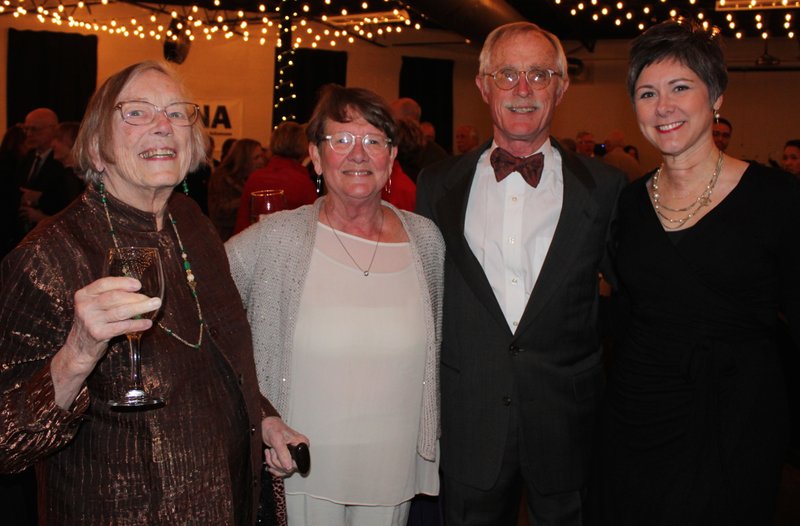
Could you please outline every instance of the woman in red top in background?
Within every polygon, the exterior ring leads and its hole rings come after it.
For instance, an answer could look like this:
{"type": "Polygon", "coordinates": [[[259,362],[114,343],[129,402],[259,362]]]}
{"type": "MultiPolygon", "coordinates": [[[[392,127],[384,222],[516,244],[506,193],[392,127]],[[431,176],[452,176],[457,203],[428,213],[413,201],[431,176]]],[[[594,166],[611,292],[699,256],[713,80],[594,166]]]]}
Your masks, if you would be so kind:
{"type": "Polygon", "coordinates": [[[287,209],[294,209],[314,202],[317,196],[315,187],[309,176],[309,172],[301,163],[308,151],[308,144],[303,126],[295,122],[283,122],[273,132],[270,143],[273,155],[266,166],[252,172],[244,185],[233,234],[240,232],[250,225],[249,209],[251,193],[258,190],[283,189],[287,203],[287,209]]]}

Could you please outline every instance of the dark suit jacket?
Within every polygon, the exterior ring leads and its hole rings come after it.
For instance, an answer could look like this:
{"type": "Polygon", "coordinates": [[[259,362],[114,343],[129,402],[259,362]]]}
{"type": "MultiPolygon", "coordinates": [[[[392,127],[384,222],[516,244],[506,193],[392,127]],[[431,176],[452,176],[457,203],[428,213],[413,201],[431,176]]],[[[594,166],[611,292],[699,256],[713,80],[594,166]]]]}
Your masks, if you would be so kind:
{"type": "Polygon", "coordinates": [[[53,158],[52,149],[48,154],[37,174],[31,181],[27,181],[27,177],[35,157],[35,151],[28,152],[19,165],[16,178],[19,186],[33,190],[44,191],[52,185],[52,181],[56,180],[63,174],[64,168],[62,164],[53,158]]]}
{"type": "Polygon", "coordinates": [[[526,475],[542,494],[580,489],[586,481],[599,402],[605,383],[597,325],[598,295],[598,272],[606,259],[608,236],[616,201],[625,181],[622,173],[603,163],[565,151],[553,140],[563,160],[564,195],[562,209],[552,243],[516,332],[512,334],[481,266],[470,249],[464,235],[465,210],[476,166],[481,153],[491,145],[491,141],[461,156],[442,161],[421,172],[418,184],[417,211],[434,220],[441,230],[446,243],[444,315],[441,360],[442,421],[441,466],[446,475],[476,488],[489,489],[498,477],[511,411],[516,410],[520,420],[522,455],[529,460],[526,475]]]}

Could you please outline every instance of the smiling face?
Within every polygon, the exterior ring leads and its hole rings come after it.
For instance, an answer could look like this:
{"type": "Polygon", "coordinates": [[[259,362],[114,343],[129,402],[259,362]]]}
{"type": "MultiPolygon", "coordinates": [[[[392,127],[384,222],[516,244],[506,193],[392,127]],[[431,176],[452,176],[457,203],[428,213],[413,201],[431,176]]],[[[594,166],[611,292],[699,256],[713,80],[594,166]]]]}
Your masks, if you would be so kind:
{"type": "Polygon", "coordinates": [[[715,101],[710,101],[707,86],[691,69],[677,61],[671,59],[651,64],[643,69],[635,85],[634,98],[634,106],[640,129],[645,138],[666,156],[679,156],[714,147],[712,136],[713,109],[721,107],[722,95],[715,101]]]}
{"type": "MultiPolygon", "coordinates": [[[[518,85],[509,90],[499,89],[491,76],[480,74],[476,78],[476,83],[485,102],[489,105],[494,129],[494,139],[499,146],[518,156],[529,155],[538,149],[548,137],[554,112],[568,86],[568,81],[557,75],[553,75],[548,86],[536,91],[521,74],[518,85]]],[[[536,32],[519,32],[503,37],[495,43],[487,68],[480,73],[491,73],[504,68],[510,68],[517,71],[527,71],[534,68],[553,70],[560,73],[557,51],[544,35],[536,32]]]]}
{"type": "Polygon", "coordinates": [[[370,199],[380,200],[381,193],[390,175],[393,162],[397,152],[393,145],[375,153],[367,153],[364,149],[360,138],[367,134],[385,136],[383,131],[369,123],[359,114],[348,114],[350,122],[338,122],[327,118],[324,128],[324,136],[346,131],[358,137],[352,149],[348,154],[340,154],[333,151],[326,139],[317,144],[313,143],[309,144],[309,153],[316,171],[324,176],[330,197],[343,204],[363,202],[370,199]]]}
{"type": "MultiPolygon", "coordinates": [[[[163,112],[157,112],[153,122],[145,125],[132,125],[124,122],[119,111],[114,109],[112,129],[112,150],[113,163],[104,163],[98,159],[99,168],[105,168],[104,181],[109,190],[114,196],[132,206],[147,211],[154,211],[167,200],[172,190],[183,178],[191,166],[191,126],[177,126],[172,124],[163,112]]],[[[184,96],[179,87],[170,77],[154,70],[146,70],[132,78],[121,92],[116,101],[147,101],[161,108],[175,102],[184,101],[184,96]]]]}

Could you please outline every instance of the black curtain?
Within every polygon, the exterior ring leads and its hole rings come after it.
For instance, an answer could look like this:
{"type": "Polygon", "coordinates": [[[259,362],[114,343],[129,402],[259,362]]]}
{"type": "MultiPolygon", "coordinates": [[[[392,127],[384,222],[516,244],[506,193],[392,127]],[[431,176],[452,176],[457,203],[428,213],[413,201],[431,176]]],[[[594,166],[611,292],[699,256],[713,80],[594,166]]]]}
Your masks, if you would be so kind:
{"type": "Polygon", "coordinates": [[[23,122],[27,112],[40,107],[46,107],[55,111],[61,121],[80,121],[90,98],[96,87],[97,71],[97,37],[74,34],[42,31],[21,31],[10,28],[8,38],[7,79],[7,126],[23,122]]]}
{"type": "MultiPolygon", "coordinates": [[[[277,104],[280,97],[285,98],[279,109],[273,108],[272,126],[279,124],[283,115],[295,115],[294,121],[301,123],[307,122],[311,116],[318,97],[318,92],[321,87],[330,83],[336,83],[344,86],[346,82],[347,60],[347,52],[309,49],[296,49],[292,60],[294,65],[284,71],[284,82],[289,81],[293,82],[293,87],[285,86],[283,88],[276,86],[273,96],[277,104]],[[290,99],[292,90],[296,97],[290,99]]],[[[275,67],[276,75],[281,66],[278,60],[278,49],[276,49],[275,67]]]]}
{"type": "Polygon", "coordinates": [[[422,109],[421,120],[430,122],[436,127],[436,142],[448,151],[452,151],[453,119],[453,72],[454,62],[450,60],[410,57],[403,57],[399,83],[399,96],[412,98],[419,103],[422,109]]]}

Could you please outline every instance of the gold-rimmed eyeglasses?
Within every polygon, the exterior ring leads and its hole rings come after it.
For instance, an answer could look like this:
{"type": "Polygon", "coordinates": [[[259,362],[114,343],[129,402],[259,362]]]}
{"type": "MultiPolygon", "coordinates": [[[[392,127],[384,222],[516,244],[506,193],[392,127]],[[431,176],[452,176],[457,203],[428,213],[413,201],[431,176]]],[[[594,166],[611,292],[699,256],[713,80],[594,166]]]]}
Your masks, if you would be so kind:
{"type": "Polygon", "coordinates": [[[496,86],[503,90],[509,90],[517,86],[522,75],[524,75],[529,86],[537,91],[546,88],[550,83],[552,76],[562,76],[562,74],[551,69],[543,69],[535,68],[525,71],[516,70],[512,68],[503,68],[491,73],[484,73],[485,76],[492,77],[496,86]]]}
{"type": "Polygon", "coordinates": [[[360,140],[363,148],[370,156],[379,155],[385,152],[391,143],[391,139],[379,134],[375,134],[355,135],[349,132],[340,132],[334,134],[323,136],[322,139],[327,141],[331,149],[338,154],[343,155],[349,154],[353,149],[357,140],[360,140]]]}
{"type": "Polygon", "coordinates": [[[157,114],[163,113],[172,124],[179,126],[191,126],[196,121],[199,114],[199,105],[188,102],[178,102],[172,103],[162,108],[146,101],[121,101],[113,108],[119,111],[124,122],[128,124],[137,126],[150,124],[154,121],[157,114]]]}

